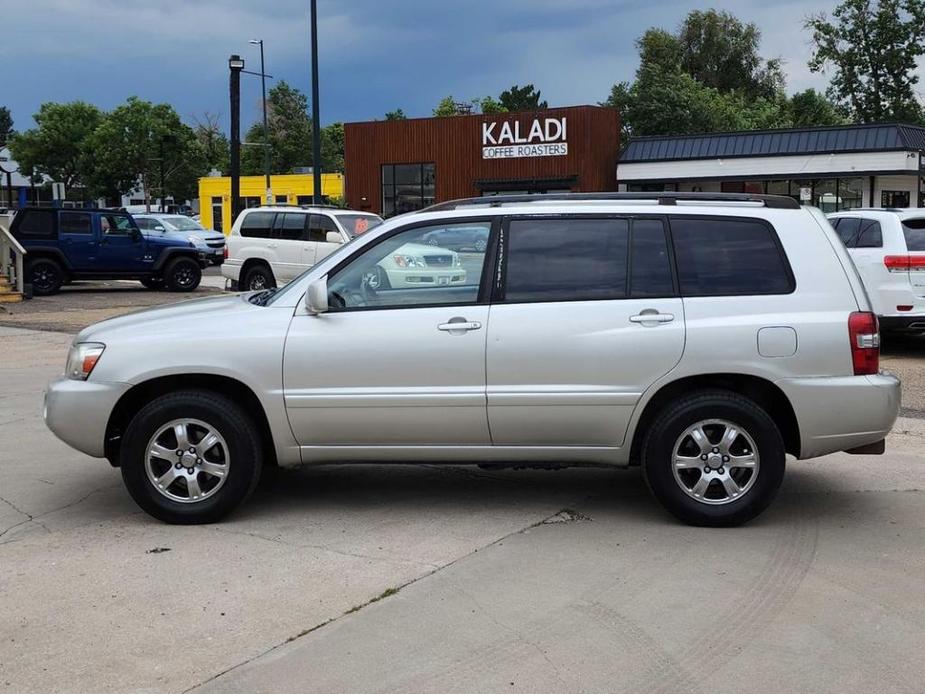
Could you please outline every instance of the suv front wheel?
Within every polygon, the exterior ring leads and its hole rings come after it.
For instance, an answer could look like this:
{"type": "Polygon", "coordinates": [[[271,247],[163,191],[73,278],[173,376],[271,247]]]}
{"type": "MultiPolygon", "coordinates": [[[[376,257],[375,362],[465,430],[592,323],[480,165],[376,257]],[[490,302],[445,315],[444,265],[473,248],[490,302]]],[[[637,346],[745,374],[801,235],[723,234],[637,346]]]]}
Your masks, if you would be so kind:
{"type": "Polygon", "coordinates": [[[771,417],[752,400],[727,391],[701,391],[670,405],[655,421],[647,433],[642,454],[643,471],[648,485],[656,498],[667,510],[684,522],[700,526],[735,526],[746,522],[757,516],[771,503],[781,484],[785,468],[785,450],[781,434],[771,417]]]}
{"type": "Polygon", "coordinates": [[[159,396],[139,411],[126,429],[120,453],[120,465],[124,482],[132,498],[149,514],[167,523],[194,524],[215,522],[231,512],[249,497],[259,481],[262,465],[262,451],[258,430],[244,410],[233,401],[219,394],[207,391],[190,390],[159,396]]]}
{"type": "Polygon", "coordinates": [[[193,291],[200,285],[202,273],[198,262],[188,257],[180,257],[172,260],[168,263],[164,273],[164,279],[169,289],[175,292],[188,292],[193,291]]]}
{"type": "Polygon", "coordinates": [[[275,288],[276,282],[272,270],[267,266],[263,264],[258,264],[249,268],[245,274],[243,284],[244,291],[256,291],[275,288]]]}

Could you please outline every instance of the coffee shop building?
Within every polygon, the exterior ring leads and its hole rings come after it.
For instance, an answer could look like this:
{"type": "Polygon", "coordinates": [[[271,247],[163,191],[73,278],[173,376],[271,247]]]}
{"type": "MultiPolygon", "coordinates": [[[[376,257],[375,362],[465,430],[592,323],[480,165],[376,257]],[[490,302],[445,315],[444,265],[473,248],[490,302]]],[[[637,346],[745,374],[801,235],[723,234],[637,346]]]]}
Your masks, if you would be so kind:
{"type": "Polygon", "coordinates": [[[595,106],[578,106],[527,112],[351,123],[345,124],[345,198],[349,207],[389,217],[447,200],[509,193],[606,192],[617,190],[616,168],[619,151],[619,123],[617,110],[595,106]]]}

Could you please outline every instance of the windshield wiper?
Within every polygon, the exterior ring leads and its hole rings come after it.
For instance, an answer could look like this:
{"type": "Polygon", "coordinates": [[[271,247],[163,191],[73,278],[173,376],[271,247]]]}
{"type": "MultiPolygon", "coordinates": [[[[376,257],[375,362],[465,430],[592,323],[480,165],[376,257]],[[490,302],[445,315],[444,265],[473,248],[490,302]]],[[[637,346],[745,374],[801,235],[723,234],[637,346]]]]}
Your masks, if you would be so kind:
{"type": "Polygon", "coordinates": [[[266,306],[269,300],[278,290],[278,288],[270,288],[272,289],[267,289],[253,295],[248,299],[252,304],[260,306],[266,306]]]}

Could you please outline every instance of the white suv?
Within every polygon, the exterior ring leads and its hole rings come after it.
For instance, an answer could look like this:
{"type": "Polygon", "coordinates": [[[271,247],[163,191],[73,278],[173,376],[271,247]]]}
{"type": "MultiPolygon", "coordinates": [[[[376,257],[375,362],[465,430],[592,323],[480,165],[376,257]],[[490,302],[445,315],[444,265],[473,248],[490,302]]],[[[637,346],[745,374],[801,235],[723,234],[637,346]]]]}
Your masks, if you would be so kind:
{"type": "Polygon", "coordinates": [[[883,331],[925,332],[925,210],[916,208],[904,209],[879,208],[875,209],[858,209],[829,215],[829,219],[846,246],[861,276],[883,331]]]}
{"type": "Polygon", "coordinates": [[[382,224],[382,219],[376,215],[337,208],[317,206],[301,207],[275,205],[250,208],[239,213],[228,237],[226,247],[226,259],[222,267],[222,274],[229,282],[232,289],[258,290],[276,287],[291,280],[356,236],[382,224]]]}
{"type": "Polygon", "coordinates": [[[213,522],[233,510],[253,491],[263,467],[368,462],[559,466],[563,465],[640,466],[655,497],[678,518],[699,525],[733,525],[754,517],[770,503],[783,479],[786,453],[803,460],[834,452],[881,453],[900,406],[900,383],[880,370],[878,324],[848,252],[820,211],[774,196],[642,193],[477,199],[452,203],[396,218],[340,247],[284,288],[217,297],[128,314],[87,328],[75,338],[64,375],[49,386],[45,420],[56,435],[76,449],[118,465],[131,496],[149,513],[171,523],[213,522]],[[368,277],[385,260],[427,244],[434,231],[476,228],[488,236],[486,245],[463,254],[464,282],[371,284],[368,277]]]}

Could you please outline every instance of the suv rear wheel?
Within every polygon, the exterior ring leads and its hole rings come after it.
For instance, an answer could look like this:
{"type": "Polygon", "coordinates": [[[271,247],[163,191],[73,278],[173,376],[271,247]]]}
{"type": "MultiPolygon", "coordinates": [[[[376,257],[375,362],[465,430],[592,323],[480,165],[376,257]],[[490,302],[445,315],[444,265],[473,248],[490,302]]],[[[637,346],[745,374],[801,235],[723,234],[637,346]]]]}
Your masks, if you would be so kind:
{"type": "Polygon", "coordinates": [[[46,296],[58,293],[65,280],[65,275],[60,263],[50,258],[37,258],[29,262],[25,274],[32,286],[34,294],[38,296],[46,296]]]}
{"type": "Polygon", "coordinates": [[[246,272],[244,278],[243,287],[245,291],[255,291],[269,289],[276,287],[276,282],[272,270],[267,266],[263,264],[258,264],[249,268],[246,272]]]}
{"type": "Polygon", "coordinates": [[[181,257],[171,260],[168,264],[164,273],[164,279],[168,288],[172,291],[179,292],[185,292],[194,291],[200,284],[202,275],[200,265],[194,260],[187,257],[181,257]]]}
{"type": "Polygon", "coordinates": [[[149,514],[167,523],[192,524],[215,522],[231,512],[248,498],[259,481],[262,465],[262,451],[257,427],[237,403],[219,394],[208,391],[188,390],[164,395],[156,398],[138,412],[126,429],[120,453],[120,464],[124,482],[132,498],[149,514]]]}
{"type": "Polygon", "coordinates": [[[686,523],[702,526],[732,526],[744,523],[758,515],[771,503],[782,482],[785,466],[785,451],[781,434],[771,417],[753,401],[727,391],[701,391],[669,406],[656,420],[647,433],[642,455],[643,470],[647,483],[655,497],[668,511],[686,523]]]}

